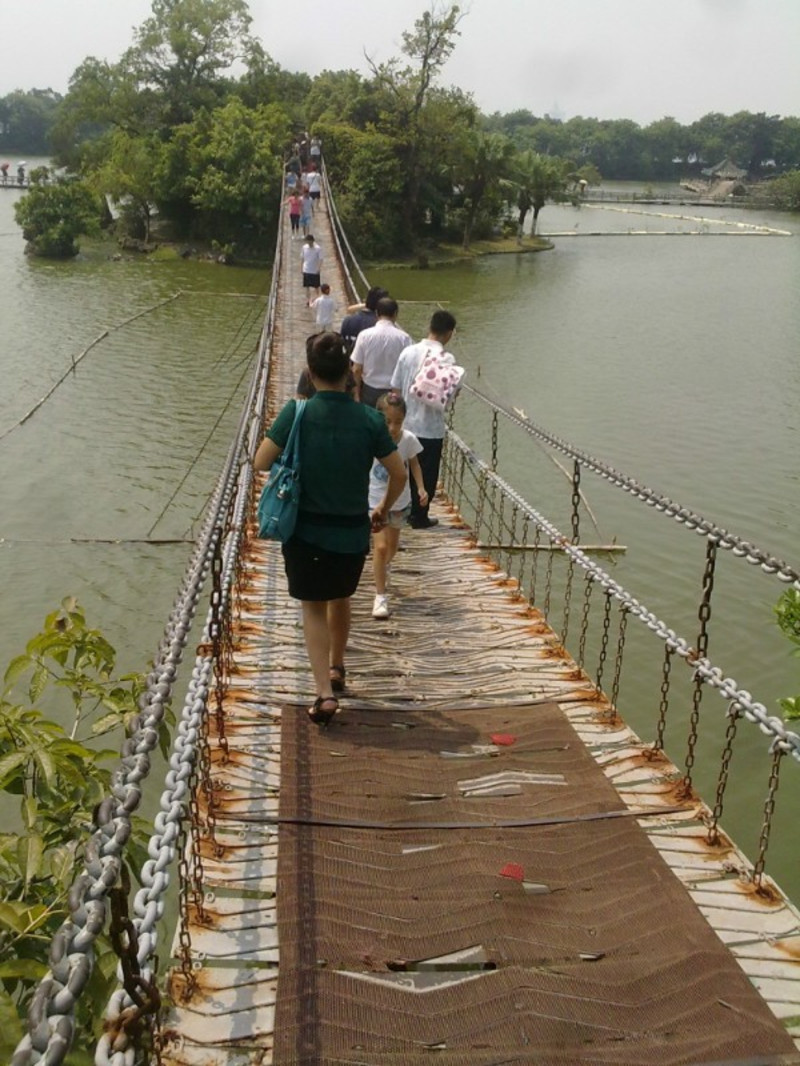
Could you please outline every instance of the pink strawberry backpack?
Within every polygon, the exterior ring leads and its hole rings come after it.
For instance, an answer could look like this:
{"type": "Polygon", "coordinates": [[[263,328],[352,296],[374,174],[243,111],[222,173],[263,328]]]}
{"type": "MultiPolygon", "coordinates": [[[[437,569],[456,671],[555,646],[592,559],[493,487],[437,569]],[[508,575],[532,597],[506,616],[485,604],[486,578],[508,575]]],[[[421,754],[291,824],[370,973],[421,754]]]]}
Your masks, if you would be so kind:
{"type": "Polygon", "coordinates": [[[464,368],[444,360],[444,352],[432,349],[428,349],[410,386],[410,394],[422,403],[442,410],[450,403],[459,387],[465,372],[464,368]]]}

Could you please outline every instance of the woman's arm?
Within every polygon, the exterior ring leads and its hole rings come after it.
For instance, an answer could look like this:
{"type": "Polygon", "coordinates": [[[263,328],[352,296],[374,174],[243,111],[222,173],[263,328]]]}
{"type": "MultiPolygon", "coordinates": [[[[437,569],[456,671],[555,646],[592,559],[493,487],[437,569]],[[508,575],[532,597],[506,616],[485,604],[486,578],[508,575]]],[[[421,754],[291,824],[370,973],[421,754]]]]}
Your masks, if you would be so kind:
{"type": "Polygon", "coordinates": [[[421,468],[417,455],[410,458],[409,463],[410,472],[413,477],[416,486],[420,504],[424,507],[426,505],[428,497],[424,486],[421,468]]]}
{"type": "Polygon", "coordinates": [[[257,471],[268,471],[271,467],[282,451],[275,442],[268,438],[264,438],[259,446],[254,459],[254,469],[257,471]]]}
{"type": "Polygon", "coordinates": [[[373,528],[380,528],[385,525],[389,511],[400,495],[407,481],[405,464],[396,450],[379,460],[388,472],[389,478],[386,491],[383,500],[373,511],[371,516],[373,528]]]}

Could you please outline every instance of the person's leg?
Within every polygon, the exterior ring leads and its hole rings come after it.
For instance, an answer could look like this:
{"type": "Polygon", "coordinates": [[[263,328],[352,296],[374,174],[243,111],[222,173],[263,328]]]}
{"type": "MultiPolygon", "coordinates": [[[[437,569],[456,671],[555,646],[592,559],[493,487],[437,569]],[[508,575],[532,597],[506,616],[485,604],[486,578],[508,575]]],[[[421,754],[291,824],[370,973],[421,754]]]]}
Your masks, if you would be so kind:
{"type": "Polygon", "coordinates": [[[329,669],[334,666],[343,667],[346,648],[349,635],[351,620],[351,602],[349,597],[332,600],[327,602],[327,628],[329,636],[329,656],[325,664],[325,673],[329,675],[329,669]]]}
{"type": "Polygon", "coordinates": [[[331,634],[329,628],[329,605],[338,601],[311,601],[303,600],[302,604],[304,635],[307,652],[314,680],[317,696],[324,698],[333,698],[329,672],[329,659],[332,647],[331,634]]]}
{"type": "Polygon", "coordinates": [[[386,566],[390,565],[396,555],[398,548],[400,536],[400,529],[393,526],[386,528],[387,553],[386,554],[386,566]]]}
{"type": "Polygon", "coordinates": [[[428,502],[424,508],[420,505],[414,480],[410,478],[410,484],[412,499],[412,508],[409,520],[410,525],[423,527],[430,521],[428,511],[436,490],[438,480],[443,444],[443,439],[419,438],[424,450],[418,455],[424,486],[428,495],[428,502]]]}
{"type": "Polygon", "coordinates": [[[373,570],[376,594],[384,595],[386,591],[386,566],[390,559],[389,535],[392,531],[389,526],[373,533],[373,570]]]}

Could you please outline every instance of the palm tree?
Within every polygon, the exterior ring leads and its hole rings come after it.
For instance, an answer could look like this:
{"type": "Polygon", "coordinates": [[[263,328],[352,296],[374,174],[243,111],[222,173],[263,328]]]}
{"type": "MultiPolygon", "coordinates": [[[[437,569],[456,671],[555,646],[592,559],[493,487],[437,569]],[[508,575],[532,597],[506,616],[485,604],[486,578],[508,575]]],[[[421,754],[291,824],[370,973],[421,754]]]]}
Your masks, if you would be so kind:
{"type": "Polygon", "coordinates": [[[506,135],[478,130],[470,130],[462,142],[461,165],[462,174],[455,178],[456,185],[460,187],[463,196],[464,212],[463,248],[468,250],[474,224],[492,189],[499,189],[507,174],[513,148],[506,135]]]}
{"type": "Polygon", "coordinates": [[[532,235],[536,234],[539,213],[547,201],[563,194],[567,183],[568,162],[557,157],[540,155],[530,149],[519,153],[513,165],[513,176],[510,183],[517,190],[518,226],[518,239],[522,239],[524,223],[529,211],[533,209],[532,235]]]}

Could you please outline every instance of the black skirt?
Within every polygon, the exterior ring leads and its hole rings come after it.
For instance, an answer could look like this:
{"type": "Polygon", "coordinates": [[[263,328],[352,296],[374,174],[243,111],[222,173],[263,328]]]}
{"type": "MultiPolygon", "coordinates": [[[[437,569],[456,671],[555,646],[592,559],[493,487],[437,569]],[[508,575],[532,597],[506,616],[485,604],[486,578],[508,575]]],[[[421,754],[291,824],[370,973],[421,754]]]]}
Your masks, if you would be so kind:
{"type": "Polygon", "coordinates": [[[325,601],[351,597],[357,589],[367,552],[349,553],[332,552],[310,544],[293,536],[282,548],[290,595],[296,599],[308,601],[325,601]]]}

